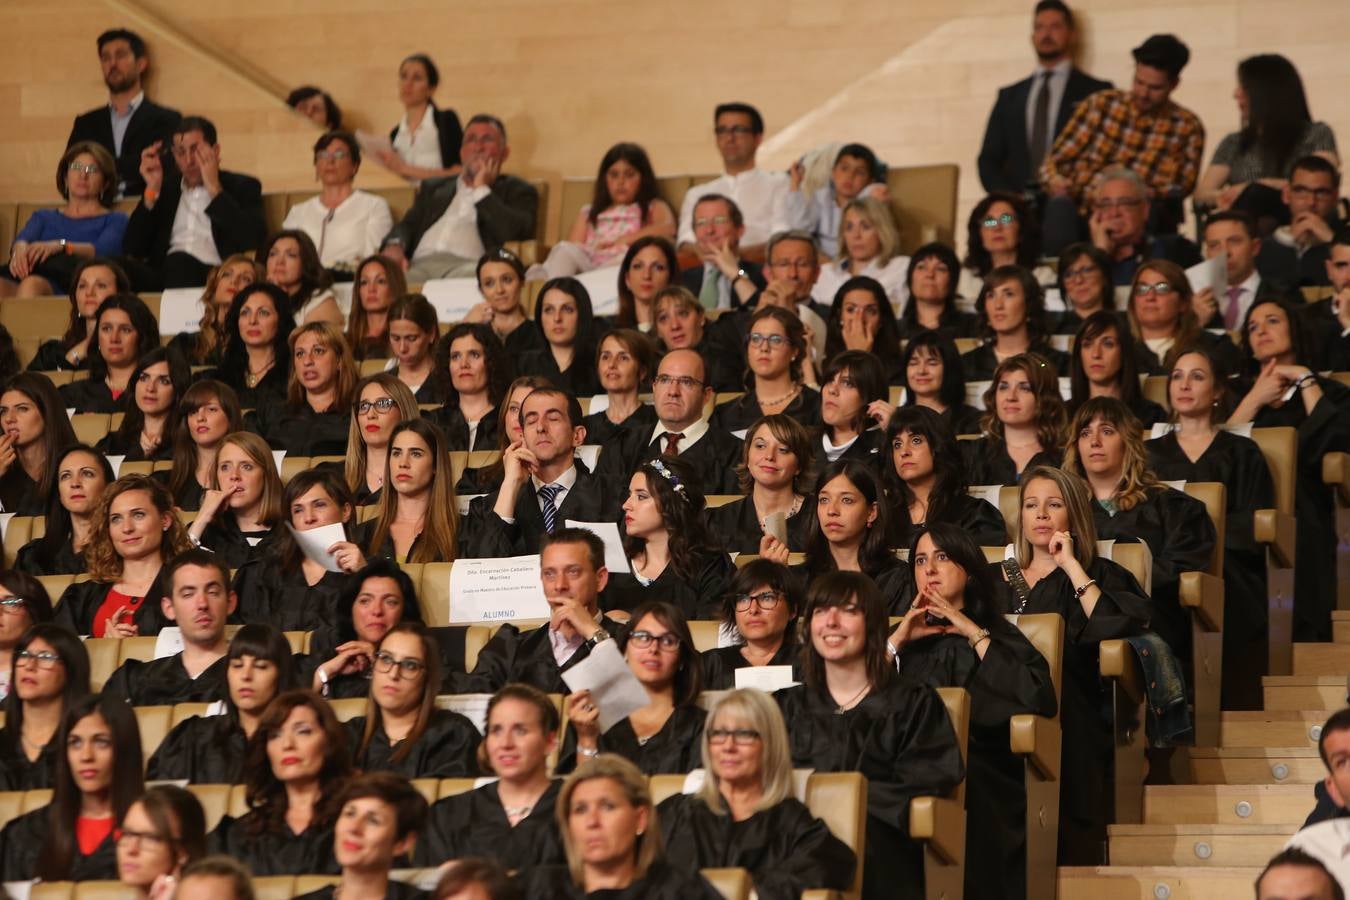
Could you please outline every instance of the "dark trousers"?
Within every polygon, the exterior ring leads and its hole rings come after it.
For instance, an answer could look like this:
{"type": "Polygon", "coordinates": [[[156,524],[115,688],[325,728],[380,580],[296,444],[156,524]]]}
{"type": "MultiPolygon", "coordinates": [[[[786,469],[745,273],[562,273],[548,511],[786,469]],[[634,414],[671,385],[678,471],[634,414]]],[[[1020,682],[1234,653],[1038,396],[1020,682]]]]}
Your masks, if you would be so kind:
{"type": "Polygon", "coordinates": [[[120,260],[132,283],[134,290],[141,292],[154,292],[172,288],[189,287],[204,287],[213,267],[184,252],[174,252],[167,255],[161,268],[157,269],[143,260],[127,257],[120,260]]]}

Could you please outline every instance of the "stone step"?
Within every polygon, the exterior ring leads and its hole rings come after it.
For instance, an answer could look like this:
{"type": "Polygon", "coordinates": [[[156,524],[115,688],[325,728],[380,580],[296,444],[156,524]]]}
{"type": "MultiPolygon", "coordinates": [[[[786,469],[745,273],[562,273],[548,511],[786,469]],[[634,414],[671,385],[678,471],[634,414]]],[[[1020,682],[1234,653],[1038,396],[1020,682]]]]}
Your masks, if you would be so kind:
{"type": "Polygon", "coordinates": [[[1226,748],[1300,747],[1305,746],[1316,747],[1322,726],[1329,714],[1321,710],[1265,710],[1267,711],[1222,712],[1220,727],[1220,745],[1226,748]]]}
{"type": "Polygon", "coordinates": [[[1343,678],[1350,670],[1350,643],[1294,643],[1293,648],[1292,674],[1296,676],[1339,676],[1343,678]]]}
{"type": "Polygon", "coordinates": [[[1308,676],[1265,676],[1263,680],[1264,706],[1266,710],[1323,710],[1329,714],[1346,706],[1347,690],[1345,675],[1308,676]]]}
{"type": "Polygon", "coordinates": [[[1109,858],[1113,866],[1236,866],[1249,865],[1255,860],[1266,860],[1278,853],[1298,827],[1293,825],[1111,825],[1109,829],[1109,858]]]}
{"type": "Polygon", "coordinates": [[[1264,866],[1265,860],[1261,860],[1261,866],[1219,868],[1195,866],[1179,867],[1152,866],[1086,867],[1062,867],[1058,869],[1058,900],[1184,900],[1233,900],[1252,896],[1254,882],[1264,866]]]}
{"type": "Polygon", "coordinates": [[[1191,770],[1194,782],[1201,784],[1249,785],[1254,784],[1302,784],[1311,785],[1322,780],[1327,775],[1316,747],[1294,747],[1286,748],[1264,747],[1248,748],[1244,747],[1226,748],[1191,748],[1190,753],[1191,770]]]}
{"type": "Polygon", "coordinates": [[[1185,785],[1145,786],[1143,803],[1143,824],[1160,825],[1283,825],[1300,826],[1315,806],[1312,788],[1304,784],[1250,785],[1202,784],[1185,785]]]}

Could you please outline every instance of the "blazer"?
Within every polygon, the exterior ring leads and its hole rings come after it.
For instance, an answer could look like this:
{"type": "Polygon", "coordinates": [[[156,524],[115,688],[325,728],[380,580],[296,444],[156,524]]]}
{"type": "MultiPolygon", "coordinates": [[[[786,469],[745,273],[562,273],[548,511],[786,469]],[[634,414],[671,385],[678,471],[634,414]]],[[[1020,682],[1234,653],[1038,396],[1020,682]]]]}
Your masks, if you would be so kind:
{"type": "MultiPolygon", "coordinates": [[[[459,118],[453,109],[440,110],[432,102],[430,106],[438,132],[438,141],[441,154],[442,167],[447,168],[460,164],[460,153],[463,140],[463,131],[459,118]]],[[[396,126],[389,131],[389,138],[391,142],[395,140],[400,126],[396,126]]]]}
{"type": "MultiPolygon", "coordinates": [[[[1029,152],[1029,137],[1026,130],[1026,105],[1034,80],[1034,76],[1000,89],[988,122],[978,160],[980,180],[986,191],[1005,191],[1020,194],[1036,179],[1036,173],[1031,171],[1029,152]]],[[[1079,103],[1094,92],[1114,87],[1111,82],[1097,79],[1076,68],[1071,68],[1052,134],[1047,136],[1047,152],[1079,103]]]]}
{"type": "MultiPolygon", "coordinates": [[[[493,511],[500,489],[472,501],[468,515],[466,544],[470,557],[509,557],[539,553],[539,542],[545,531],[543,515],[530,479],[520,488],[515,499],[512,523],[507,523],[493,511]]],[[[617,481],[592,474],[578,459],[575,463],[577,477],[573,487],[567,491],[558,509],[558,527],[567,519],[592,522],[613,522],[617,520],[622,500],[617,481]]],[[[626,480],[622,486],[626,495],[626,480]]]]}
{"type": "MultiPolygon", "coordinates": [[[[528,182],[514,175],[500,175],[490,188],[490,193],[476,204],[478,231],[485,249],[490,252],[508,242],[533,239],[538,209],[538,190],[528,182]]],[[[458,177],[423,181],[412,207],[381,244],[397,243],[402,245],[410,260],[424,233],[445,214],[454,199],[459,183],[458,177]]]]}
{"type": "Polygon", "coordinates": [[[166,147],[171,143],[172,131],[182,118],[178,110],[158,105],[146,98],[133,112],[124,135],[121,155],[116,154],[110,109],[107,104],[76,116],[67,143],[67,147],[81,141],[93,141],[103,146],[116,157],[116,167],[123,196],[138,196],[143,193],[145,185],[139,170],[141,156],[145,148],[157,141],[163,141],[166,147]]]}
{"type": "MultiPolygon", "coordinates": [[[[697,297],[702,289],[704,280],[705,266],[701,261],[699,264],[681,270],[679,274],[681,284],[690,290],[697,297]]],[[[763,290],[766,285],[761,265],[744,259],[738,259],[738,266],[746,273],[746,277],[756,286],[757,290],[763,290]]],[[[731,309],[739,309],[743,304],[733,289],[730,293],[731,309]]]]}
{"type": "MultiPolygon", "coordinates": [[[[222,191],[207,207],[206,213],[212,225],[212,232],[217,251],[222,259],[236,253],[251,251],[262,244],[266,236],[260,182],[251,176],[227,171],[220,171],[222,191]]],[[[143,199],[132,212],[124,239],[124,253],[144,260],[156,267],[162,266],[169,249],[174,221],[182,194],[181,180],[167,172],[162,193],[153,208],[147,208],[143,199]]]]}

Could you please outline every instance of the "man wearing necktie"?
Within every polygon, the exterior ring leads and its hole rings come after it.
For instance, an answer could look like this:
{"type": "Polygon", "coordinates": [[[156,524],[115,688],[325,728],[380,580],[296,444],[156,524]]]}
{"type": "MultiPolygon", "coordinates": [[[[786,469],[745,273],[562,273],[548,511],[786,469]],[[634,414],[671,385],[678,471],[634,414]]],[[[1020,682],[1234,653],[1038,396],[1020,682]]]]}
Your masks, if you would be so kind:
{"type": "Polygon", "coordinates": [[[731,198],[721,194],[708,194],[698,199],[694,206],[692,222],[700,264],[681,270],[681,282],[698,297],[705,309],[737,309],[750,300],[764,285],[761,267],[756,263],[740,258],[740,241],[745,231],[743,216],[739,208],[731,198]]]}
{"type": "Polygon", "coordinates": [[[1194,302],[1198,318],[1208,327],[1235,331],[1240,329],[1247,311],[1258,298],[1279,292],[1280,288],[1262,277],[1255,267],[1262,243],[1254,221],[1247,212],[1231,210],[1214,214],[1205,224],[1203,236],[1203,249],[1206,257],[1212,259],[1224,253],[1227,266],[1227,285],[1217,296],[1207,287],[1196,292],[1194,302]]]}

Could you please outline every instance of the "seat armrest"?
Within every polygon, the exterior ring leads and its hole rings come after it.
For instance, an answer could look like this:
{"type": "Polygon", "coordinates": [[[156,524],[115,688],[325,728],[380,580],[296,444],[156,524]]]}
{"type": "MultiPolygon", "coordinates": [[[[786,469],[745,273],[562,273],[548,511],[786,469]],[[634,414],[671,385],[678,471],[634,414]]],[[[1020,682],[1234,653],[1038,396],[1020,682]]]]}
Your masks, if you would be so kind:
{"type": "Polygon", "coordinates": [[[960,865],[964,854],[965,816],[957,801],[951,799],[931,796],[920,796],[910,800],[910,834],[913,839],[927,842],[944,864],[960,865]]]}
{"type": "Polygon", "coordinates": [[[1274,554],[1279,565],[1283,568],[1292,568],[1295,563],[1295,521],[1293,516],[1272,509],[1256,510],[1254,516],[1254,537],[1257,542],[1267,545],[1274,554]]]}
{"type": "Polygon", "coordinates": [[[1179,587],[1179,597],[1181,606],[1192,610],[1198,624],[1206,631],[1217,632],[1223,629],[1224,589],[1223,580],[1205,572],[1195,571],[1181,572],[1179,587]]]}
{"type": "Polygon", "coordinates": [[[1323,456],[1323,482],[1334,486],[1338,499],[1342,505],[1350,506],[1350,456],[1343,452],[1331,452],[1323,456]]]}
{"type": "Polygon", "coordinates": [[[1117,683],[1133,703],[1142,703],[1145,697],[1143,675],[1133,650],[1124,639],[1102,641],[1099,645],[1099,669],[1102,677],[1117,683]]]}
{"type": "Polygon", "coordinates": [[[1018,714],[1010,718],[1010,745],[1013,753],[1025,757],[1041,780],[1053,781],[1058,778],[1062,737],[1060,726],[1056,719],[1032,714],[1018,714]]]}

